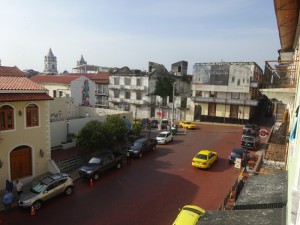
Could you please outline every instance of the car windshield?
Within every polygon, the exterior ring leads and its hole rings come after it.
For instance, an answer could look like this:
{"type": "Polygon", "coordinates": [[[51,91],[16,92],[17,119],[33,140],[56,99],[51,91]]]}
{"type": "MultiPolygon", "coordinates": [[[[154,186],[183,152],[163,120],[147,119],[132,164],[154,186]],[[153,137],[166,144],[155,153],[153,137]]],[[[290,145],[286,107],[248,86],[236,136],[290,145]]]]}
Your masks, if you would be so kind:
{"type": "Polygon", "coordinates": [[[183,210],[185,210],[193,212],[201,216],[202,215],[204,214],[200,211],[196,209],[188,207],[184,207],[183,210]]]}
{"type": "Polygon", "coordinates": [[[158,137],[165,137],[166,135],[166,133],[161,133],[156,136],[158,137]]]}
{"type": "Polygon", "coordinates": [[[253,137],[243,136],[242,141],[249,142],[254,142],[254,138],[253,137]]]}
{"type": "Polygon", "coordinates": [[[100,158],[96,158],[94,157],[90,159],[89,163],[92,164],[100,164],[101,160],[100,158]]]}
{"type": "Polygon", "coordinates": [[[197,153],[196,158],[201,159],[205,159],[206,160],[207,159],[207,155],[202,154],[198,154],[197,153]]]}
{"type": "Polygon", "coordinates": [[[142,146],[142,143],[140,142],[134,142],[133,146],[135,147],[139,147],[142,146]]]}
{"type": "Polygon", "coordinates": [[[39,183],[35,185],[32,187],[31,187],[30,191],[34,193],[38,194],[44,191],[47,187],[47,185],[41,182],[39,182],[39,183]]]}
{"type": "Polygon", "coordinates": [[[160,123],[164,124],[168,124],[168,121],[163,121],[160,123]]]}

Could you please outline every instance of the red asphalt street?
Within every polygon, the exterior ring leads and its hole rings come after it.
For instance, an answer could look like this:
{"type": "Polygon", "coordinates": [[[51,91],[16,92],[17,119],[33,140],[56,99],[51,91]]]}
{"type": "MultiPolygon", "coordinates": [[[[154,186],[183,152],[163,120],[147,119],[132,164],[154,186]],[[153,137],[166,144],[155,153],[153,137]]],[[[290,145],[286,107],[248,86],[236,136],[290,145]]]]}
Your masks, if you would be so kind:
{"type": "Polygon", "coordinates": [[[174,141],[166,145],[158,145],[156,151],[145,154],[142,159],[134,159],[130,166],[125,165],[119,170],[115,169],[107,172],[90,188],[88,180],[76,180],[74,193],[68,197],[60,196],[45,203],[40,211],[34,216],[30,216],[30,210],[23,210],[15,208],[7,214],[0,213],[0,225],[23,225],[27,224],[60,225],[70,224],[75,225],[161,225],[171,225],[178,213],[178,209],[187,204],[195,204],[207,210],[217,210],[242,170],[228,164],[228,157],[233,147],[240,146],[242,131],[242,126],[231,125],[197,124],[198,129],[174,136],[174,141]],[[207,149],[219,152],[219,160],[208,170],[200,170],[191,166],[191,160],[200,149],[207,149]]]}

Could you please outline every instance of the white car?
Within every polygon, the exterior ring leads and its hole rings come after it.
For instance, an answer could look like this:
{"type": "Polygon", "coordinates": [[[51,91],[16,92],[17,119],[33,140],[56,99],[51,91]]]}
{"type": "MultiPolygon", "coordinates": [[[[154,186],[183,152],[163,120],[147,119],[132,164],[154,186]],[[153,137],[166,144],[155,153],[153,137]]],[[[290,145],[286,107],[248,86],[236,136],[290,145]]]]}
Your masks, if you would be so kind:
{"type": "Polygon", "coordinates": [[[165,144],[171,141],[173,141],[173,136],[171,132],[169,131],[164,131],[160,133],[156,136],[157,143],[160,144],[165,144]]]}

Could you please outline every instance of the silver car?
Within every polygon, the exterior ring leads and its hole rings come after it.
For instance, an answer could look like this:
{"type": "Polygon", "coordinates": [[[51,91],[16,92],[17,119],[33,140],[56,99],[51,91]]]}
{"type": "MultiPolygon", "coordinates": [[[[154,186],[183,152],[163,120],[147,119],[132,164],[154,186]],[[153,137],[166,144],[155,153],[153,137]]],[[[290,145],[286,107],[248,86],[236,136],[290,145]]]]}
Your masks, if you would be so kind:
{"type": "Polygon", "coordinates": [[[57,173],[59,174],[54,174],[44,178],[36,184],[29,189],[28,191],[24,191],[20,196],[18,203],[18,206],[24,208],[28,208],[33,206],[34,210],[39,210],[42,206],[42,205],[45,201],[63,193],[67,195],[69,195],[73,192],[73,188],[74,186],[72,178],[70,178],[68,174],[64,173],[57,173]]]}
{"type": "Polygon", "coordinates": [[[157,143],[160,144],[167,144],[169,142],[173,141],[173,136],[171,132],[169,131],[164,131],[160,133],[156,136],[157,143]]]}

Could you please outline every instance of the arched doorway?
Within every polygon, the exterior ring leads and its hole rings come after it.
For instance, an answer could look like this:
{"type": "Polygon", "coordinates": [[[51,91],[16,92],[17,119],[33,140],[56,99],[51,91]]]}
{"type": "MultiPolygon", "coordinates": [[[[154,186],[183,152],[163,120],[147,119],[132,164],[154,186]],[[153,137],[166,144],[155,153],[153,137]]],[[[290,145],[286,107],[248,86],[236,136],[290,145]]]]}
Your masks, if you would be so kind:
{"type": "Polygon", "coordinates": [[[199,105],[195,105],[194,112],[194,121],[200,121],[202,112],[202,107],[199,105]]]}
{"type": "Polygon", "coordinates": [[[10,156],[10,164],[11,176],[11,180],[15,180],[15,179],[33,175],[32,174],[32,152],[30,147],[28,146],[23,146],[25,145],[17,147],[11,151],[10,156]]]}

